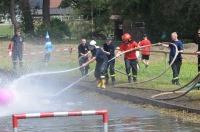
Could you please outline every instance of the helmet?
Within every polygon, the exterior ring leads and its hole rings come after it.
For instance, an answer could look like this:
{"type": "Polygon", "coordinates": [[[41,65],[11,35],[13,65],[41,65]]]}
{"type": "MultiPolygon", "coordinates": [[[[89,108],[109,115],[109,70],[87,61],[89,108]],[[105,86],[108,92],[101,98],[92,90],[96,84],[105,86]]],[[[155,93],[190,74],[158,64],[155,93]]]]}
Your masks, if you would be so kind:
{"type": "Polygon", "coordinates": [[[126,33],[122,36],[122,40],[125,41],[130,41],[131,39],[131,35],[127,33],[126,33]]]}
{"type": "Polygon", "coordinates": [[[95,40],[91,40],[90,43],[90,45],[95,46],[96,46],[96,41],[95,40]]]}

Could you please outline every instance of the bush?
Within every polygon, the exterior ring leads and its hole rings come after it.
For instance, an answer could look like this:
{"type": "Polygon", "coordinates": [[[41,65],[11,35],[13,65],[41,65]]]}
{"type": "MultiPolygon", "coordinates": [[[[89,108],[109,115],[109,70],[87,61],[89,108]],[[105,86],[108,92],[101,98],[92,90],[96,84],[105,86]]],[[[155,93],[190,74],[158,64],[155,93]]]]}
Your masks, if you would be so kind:
{"type": "Polygon", "coordinates": [[[39,37],[45,37],[47,30],[50,35],[50,38],[58,41],[59,40],[63,39],[66,36],[71,36],[71,32],[69,27],[67,23],[56,18],[54,19],[52,19],[50,23],[43,23],[37,27],[36,34],[39,37]]]}

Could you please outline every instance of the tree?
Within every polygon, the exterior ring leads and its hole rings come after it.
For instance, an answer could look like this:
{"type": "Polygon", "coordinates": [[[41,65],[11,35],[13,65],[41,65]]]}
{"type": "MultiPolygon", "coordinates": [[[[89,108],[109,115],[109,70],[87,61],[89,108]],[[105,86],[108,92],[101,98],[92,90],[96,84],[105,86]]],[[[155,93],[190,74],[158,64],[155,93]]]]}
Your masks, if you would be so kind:
{"type": "Polygon", "coordinates": [[[88,19],[91,23],[91,28],[88,30],[91,30],[91,34],[89,35],[96,37],[99,35],[97,34],[104,34],[106,37],[110,32],[110,25],[112,25],[108,23],[110,23],[110,18],[109,20],[110,14],[110,4],[111,0],[63,0],[62,4],[61,2],[61,7],[67,7],[70,5],[74,8],[79,10],[79,12],[83,15],[85,19],[88,19]]]}
{"type": "Polygon", "coordinates": [[[42,8],[43,14],[43,22],[45,22],[49,23],[50,21],[50,0],[43,0],[43,10],[42,8]]]}
{"type": "Polygon", "coordinates": [[[11,18],[12,23],[14,26],[14,31],[17,32],[15,31],[19,29],[19,24],[16,19],[15,12],[14,10],[15,4],[14,0],[8,0],[10,1],[6,4],[9,5],[9,10],[11,18]]]}
{"type": "Polygon", "coordinates": [[[34,35],[34,30],[33,19],[31,14],[29,5],[28,0],[20,0],[20,9],[21,7],[23,17],[22,17],[24,29],[24,32],[29,34],[34,35]]]}

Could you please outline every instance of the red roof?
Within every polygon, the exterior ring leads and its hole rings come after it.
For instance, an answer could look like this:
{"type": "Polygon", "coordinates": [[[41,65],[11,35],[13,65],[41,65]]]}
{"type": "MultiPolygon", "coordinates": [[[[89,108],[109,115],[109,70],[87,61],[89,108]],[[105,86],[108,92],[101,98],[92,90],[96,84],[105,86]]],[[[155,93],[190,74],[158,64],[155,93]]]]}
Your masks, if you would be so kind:
{"type": "Polygon", "coordinates": [[[63,0],[50,0],[50,8],[55,8],[59,7],[62,1],[63,0]]]}

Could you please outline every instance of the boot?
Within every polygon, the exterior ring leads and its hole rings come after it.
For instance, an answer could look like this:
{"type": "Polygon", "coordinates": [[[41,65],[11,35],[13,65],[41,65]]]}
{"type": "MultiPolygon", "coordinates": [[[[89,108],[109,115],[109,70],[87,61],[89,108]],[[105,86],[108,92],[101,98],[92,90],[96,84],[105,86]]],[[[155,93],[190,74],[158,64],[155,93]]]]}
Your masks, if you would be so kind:
{"type": "Polygon", "coordinates": [[[131,83],[132,81],[131,80],[131,76],[128,76],[128,82],[131,83]]]}
{"type": "Polygon", "coordinates": [[[100,88],[102,84],[102,81],[100,80],[98,80],[97,87],[100,88]]]}
{"type": "Polygon", "coordinates": [[[112,85],[115,85],[117,83],[115,81],[115,77],[112,77],[112,85]]]}
{"type": "Polygon", "coordinates": [[[105,81],[106,83],[105,79],[102,79],[102,89],[105,89],[106,88],[105,81]]]}
{"type": "Polygon", "coordinates": [[[133,77],[133,82],[137,82],[137,77],[133,77]]]}

